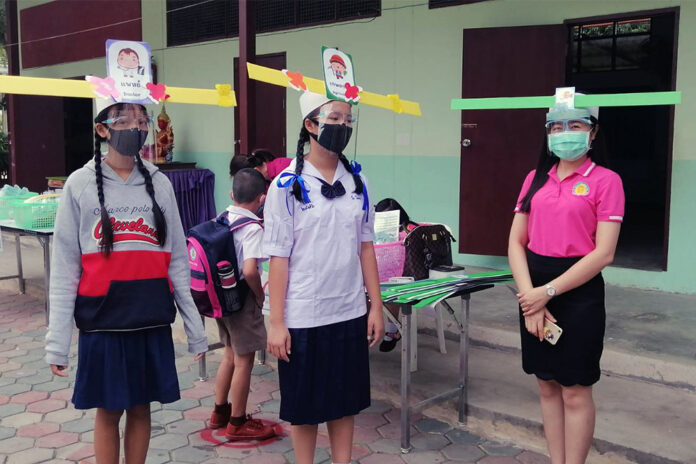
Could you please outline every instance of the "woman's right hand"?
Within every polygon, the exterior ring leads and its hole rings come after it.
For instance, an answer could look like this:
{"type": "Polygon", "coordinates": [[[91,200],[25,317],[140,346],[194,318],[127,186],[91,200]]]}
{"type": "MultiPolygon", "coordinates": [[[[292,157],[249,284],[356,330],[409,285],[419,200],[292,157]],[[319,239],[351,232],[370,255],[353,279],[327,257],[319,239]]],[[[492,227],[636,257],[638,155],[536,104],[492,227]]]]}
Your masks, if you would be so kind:
{"type": "Polygon", "coordinates": [[[525,326],[529,333],[539,338],[540,342],[544,340],[544,319],[547,318],[551,321],[555,323],[557,321],[545,306],[542,311],[539,311],[528,316],[524,316],[525,326]]]}
{"type": "Polygon", "coordinates": [[[63,366],[52,364],[51,363],[50,367],[52,374],[58,376],[62,377],[66,377],[69,375],[65,372],[64,372],[67,366],[63,366]]]}
{"type": "Polygon", "coordinates": [[[280,360],[289,362],[289,357],[291,346],[291,337],[289,331],[284,322],[278,323],[274,323],[272,322],[269,327],[267,339],[267,351],[280,360]]]}

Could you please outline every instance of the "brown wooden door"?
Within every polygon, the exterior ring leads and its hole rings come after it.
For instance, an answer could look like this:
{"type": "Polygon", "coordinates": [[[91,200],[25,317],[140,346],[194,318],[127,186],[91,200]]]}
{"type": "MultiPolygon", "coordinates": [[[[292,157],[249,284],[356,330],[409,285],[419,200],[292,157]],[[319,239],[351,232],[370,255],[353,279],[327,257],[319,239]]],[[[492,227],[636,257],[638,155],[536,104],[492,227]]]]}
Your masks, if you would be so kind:
{"type": "MultiPolygon", "coordinates": [[[[287,155],[286,142],[286,88],[259,82],[251,81],[254,86],[253,108],[253,139],[249,145],[253,149],[262,148],[270,150],[277,157],[283,157],[287,155]]],[[[256,56],[254,62],[259,65],[280,70],[286,68],[286,57],[284,52],[273,54],[256,56]]],[[[239,154],[239,112],[237,106],[234,110],[235,155],[239,154]]],[[[235,92],[238,88],[238,58],[234,58],[234,80],[235,92]]]]}
{"type": "MultiPolygon", "coordinates": [[[[503,256],[507,254],[507,242],[516,199],[526,174],[535,167],[543,140],[545,109],[530,110],[492,110],[462,111],[460,183],[459,253],[503,256]]],[[[556,87],[564,86],[567,30],[563,25],[473,29],[464,30],[462,92],[463,98],[532,96],[553,95],[556,87]]]]}

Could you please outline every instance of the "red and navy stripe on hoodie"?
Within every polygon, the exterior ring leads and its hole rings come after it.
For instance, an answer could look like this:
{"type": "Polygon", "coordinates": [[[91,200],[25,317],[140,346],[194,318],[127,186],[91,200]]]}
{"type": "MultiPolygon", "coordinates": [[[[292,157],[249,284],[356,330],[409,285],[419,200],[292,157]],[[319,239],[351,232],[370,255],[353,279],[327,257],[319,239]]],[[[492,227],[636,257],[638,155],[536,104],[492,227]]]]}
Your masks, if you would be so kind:
{"type": "MultiPolygon", "coordinates": [[[[128,221],[120,221],[111,217],[112,226],[114,233],[114,250],[107,256],[101,252],[86,253],[81,256],[82,272],[75,304],[75,320],[78,328],[85,331],[108,330],[134,330],[171,324],[175,317],[175,309],[173,301],[173,289],[169,276],[171,253],[159,247],[159,242],[156,231],[142,217],[128,221]],[[118,244],[130,243],[148,244],[154,250],[118,250],[118,244]]],[[[93,238],[100,244],[103,237],[100,220],[93,228],[93,238]]]]}

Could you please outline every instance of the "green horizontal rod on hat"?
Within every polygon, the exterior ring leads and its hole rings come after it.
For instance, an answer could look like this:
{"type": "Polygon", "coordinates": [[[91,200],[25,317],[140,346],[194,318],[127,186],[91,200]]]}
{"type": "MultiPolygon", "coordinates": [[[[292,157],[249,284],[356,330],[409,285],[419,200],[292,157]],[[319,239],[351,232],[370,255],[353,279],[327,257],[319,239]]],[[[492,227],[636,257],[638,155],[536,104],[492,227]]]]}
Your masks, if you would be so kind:
{"type": "MultiPolygon", "coordinates": [[[[681,91],[670,91],[666,92],[654,92],[611,94],[575,95],[575,108],[596,106],[603,107],[638,106],[672,105],[681,104],[681,91]]],[[[450,109],[455,110],[483,110],[506,109],[525,109],[542,108],[547,109],[555,106],[555,96],[545,96],[541,97],[508,97],[452,99],[450,109]]]]}

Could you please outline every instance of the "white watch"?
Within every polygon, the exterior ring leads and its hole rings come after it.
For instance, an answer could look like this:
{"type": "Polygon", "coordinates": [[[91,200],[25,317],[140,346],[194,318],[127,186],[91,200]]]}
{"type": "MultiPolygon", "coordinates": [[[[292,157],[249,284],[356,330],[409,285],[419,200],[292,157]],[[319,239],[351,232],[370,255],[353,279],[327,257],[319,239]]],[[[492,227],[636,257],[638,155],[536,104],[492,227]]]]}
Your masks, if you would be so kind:
{"type": "Polygon", "coordinates": [[[546,290],[546,294],[551,298],[553,298],[556,294],[556,288],[552,285],[549,283],[548,282],[545,286],[546,290]]]}

